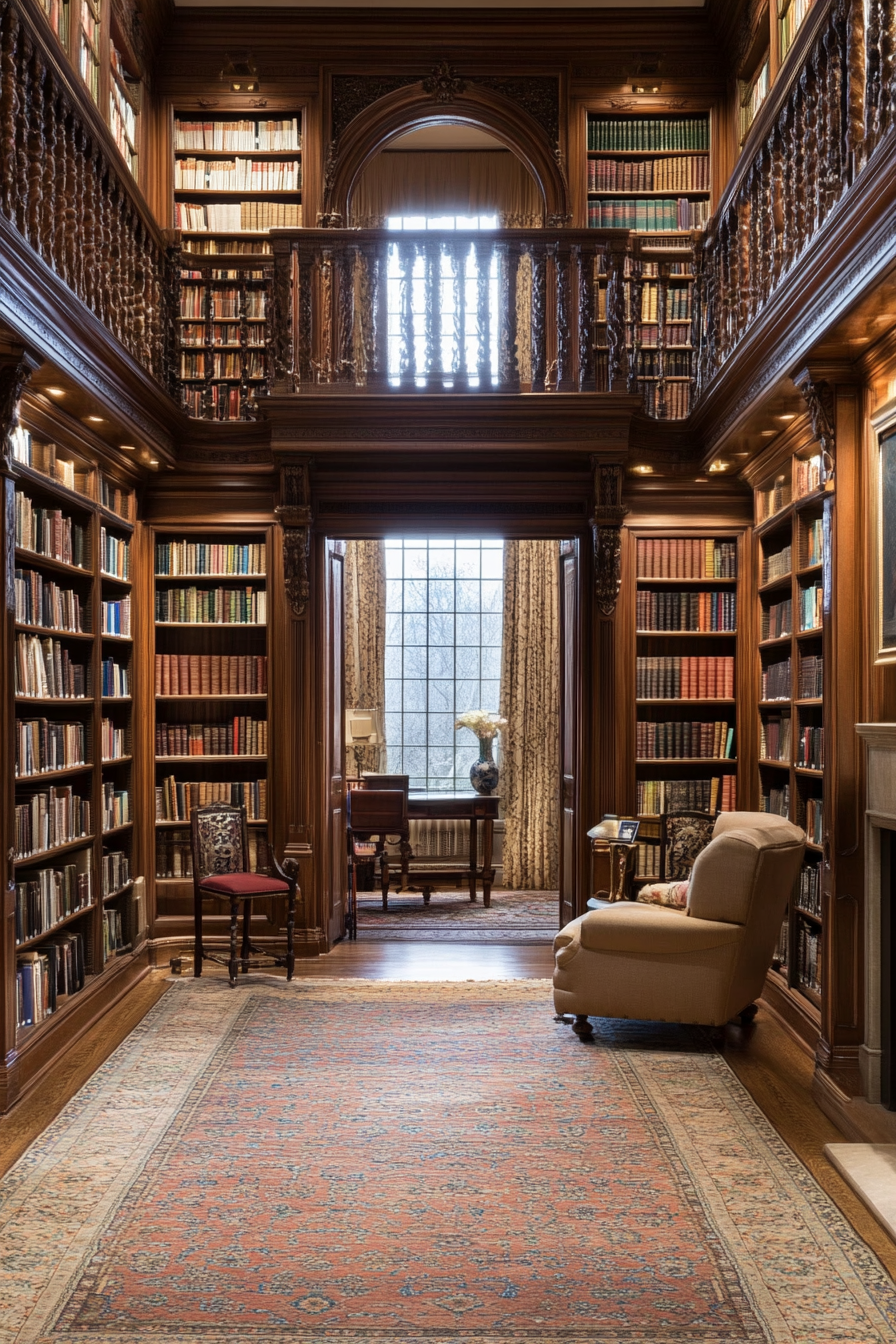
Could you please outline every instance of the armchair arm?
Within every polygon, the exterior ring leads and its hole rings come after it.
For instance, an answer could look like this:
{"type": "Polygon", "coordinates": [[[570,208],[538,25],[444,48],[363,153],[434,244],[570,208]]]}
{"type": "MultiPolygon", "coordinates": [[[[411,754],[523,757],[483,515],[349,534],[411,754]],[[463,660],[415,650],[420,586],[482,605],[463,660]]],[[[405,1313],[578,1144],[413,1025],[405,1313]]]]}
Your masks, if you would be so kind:
{"type": "Polygon", "coordinates": [[[275,875],[288,884],[298,899],[301,899],[301,891],[299,887],[297,873],[297,866],[294,860],[286,860],[294,871],[290,873],[278,862],[272,848],[269,851],[272,868],[274,869],[275,875]]]}
{"type": "Polygon", "coordinates": [[[589,912],[581,921],[579,936],[583,948],[592,951],[672,955],[714,949],[739,941],[744,933],[741,925],[689,918],[685,912],[659,906],[621,902],[604,910],[589,912]]]}
{"type": "Polygon", "coordinates": [[[580,931],[583,917],[579,917],[568,924],[556,934],[553,943],[556,965],[564,968],[577,954],[581,949],[580,931]]]}

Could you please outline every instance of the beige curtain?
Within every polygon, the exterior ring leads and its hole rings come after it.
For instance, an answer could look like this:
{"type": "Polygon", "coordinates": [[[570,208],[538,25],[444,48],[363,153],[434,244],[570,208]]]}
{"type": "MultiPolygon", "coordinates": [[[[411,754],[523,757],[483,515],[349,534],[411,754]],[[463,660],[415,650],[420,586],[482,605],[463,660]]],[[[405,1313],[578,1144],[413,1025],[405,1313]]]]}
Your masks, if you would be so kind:
{"type": "MultiPolygon", "coordinates": [[[[374,708],[385,711],[385,648],[386,602],[385,554],[383,541],[347,541],[344,567],[345,585],[345,708],[374,708]]],[[[361,751],[360,770],[380,771],[385,768],[386,754],[384,746],[365,746],[361,751]]],[[[355,751],[347,748],[346,767],[350,775],[355,773],[355,751]]]]}
{"type": "Polygon", "coordinates": [[[500,770],[505,812],[503,884],[510,889],[555,890],[558,882],[559,725],[560,718],[558,556],[557,541],[509,541],[505,543],[503,635],[500,712],[509,722],[501,737],[500,770]]]}
{"type": "Polygon", "coordinates": [[[456,151],[436,152],[414,151],[385,152],[377,156],[367,167],[356,185],[351,202],[351,224],[356,227],[382,227],[386,217],[393,214],[472,214],[498,212],[502,226],[512,228],[541,227],[543,223],[543,200],[536,182],[521,161],[508,151],[456,151]]]}

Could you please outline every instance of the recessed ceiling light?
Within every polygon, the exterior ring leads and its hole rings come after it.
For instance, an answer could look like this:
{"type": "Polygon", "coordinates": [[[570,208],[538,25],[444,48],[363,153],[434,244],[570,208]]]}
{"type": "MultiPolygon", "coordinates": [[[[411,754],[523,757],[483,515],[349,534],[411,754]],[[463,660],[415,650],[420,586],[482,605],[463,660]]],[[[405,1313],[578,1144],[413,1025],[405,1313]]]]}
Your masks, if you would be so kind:
{"type": "Polygon", "coordinates": [[[707,483],[709,479],[705,476],[695,478],[695,482],[700,483],[707,483]]]}
{"type": "Polygon", "coordinates": [[[159,460],[154,458],[149,458],[149,465],[156,467],[159,465],[159,460]]]}
{"type": "Polygon", "coordinates": [[[708,470],[711,473],[718,473],[726,471],[730,463],[717,459],[709,465],[708,470]]]}
{"type": "Polygon", "coordinates": [[[136,451],[135,445],[129,444],[121,444],[120,446],[121,450],[131,452],[136,451]]]}
{"type": "Polygon", "coordinates": [[[789,422],[796,418],[795,413],[783,413],[779,414],[777,418],[785,422],[789,422]]]}
{"type": "Polygon", "coordinates": [[[648,474],[652,474],[654,470],[653,466],[649,464],[635,464],[632,469],[636,473],[645,475],[648,474]]]}
{"type": "Polygon", "coordinates": [[[49,386],[44,389],[48,395],[55,397],[62,397],[66,394],[65,389],[55,386],[49,386]]]}
{"type": "Polygon", "coordinates": [[[772,429],[768,429],[761,432],[761,437],[774,437],[778,431],[772,429]]]}
{"type": "Polygon", "coordinates": [[[90,415],[86,417],[86,420],[92,423],[104,423],[104,417],[96,415],[90,415]]]}

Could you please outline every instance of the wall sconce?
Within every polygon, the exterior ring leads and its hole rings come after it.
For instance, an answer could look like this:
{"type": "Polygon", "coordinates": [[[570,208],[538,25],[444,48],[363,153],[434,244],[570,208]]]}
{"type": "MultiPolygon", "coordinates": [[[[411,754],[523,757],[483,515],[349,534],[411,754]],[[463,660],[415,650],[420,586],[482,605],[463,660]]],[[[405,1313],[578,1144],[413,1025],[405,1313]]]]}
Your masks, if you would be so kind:
{"type": "Polygon", "coordinates": [[[638,94],[651,94],[658,93],[663,85],[660,76],[663,61],[658,53],[642,53],[634,65],[627,70],[626,76],[631,85],[631,92],[638,94]]]}
{"type": "Polygon", "coordinates": [[[241,58],[234,58],[227,54],[227,62],[219,77],[222,81],[227,81],[232,92],[255,93],[259,91],[260,85],[257,68],[254,58],[250,52],[244,52],[241,58]]]}

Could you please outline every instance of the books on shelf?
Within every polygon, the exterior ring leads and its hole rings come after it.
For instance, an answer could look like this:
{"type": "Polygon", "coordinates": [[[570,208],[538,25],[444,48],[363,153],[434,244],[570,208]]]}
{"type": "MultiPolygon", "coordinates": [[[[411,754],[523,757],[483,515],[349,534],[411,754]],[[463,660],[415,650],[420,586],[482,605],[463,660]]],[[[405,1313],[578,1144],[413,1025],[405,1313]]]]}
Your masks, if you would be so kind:
{"type": "Polygon", "coordinates": [[[199,204],[175,202],[174,211],[174,226],[188,232],[229,232],[262,231],[274,228],[302,228],[302,207],[301,203],[263,200],[238,202],[199,204]]]}
{"type": "Polygon", "coordinates": [[[820,964],[821,930],[816,926],[811,925],[806,921],[797,917],[797,967],[798,981],[801,987],[810,989],[817,994],[821,994],[821,968],[820,964]]]}
{"type": "Polygon", "coordinates": [[[734,697],[734,658],[730,656],[715,657],[639,656],[636,660],[636,695],[638,699],[729,699],[734,697]]]}
{"type": "Polygon", "coordinates": [[[790,809],[790,786],[788,782],[778,786],[771,786],[760,795],[760,811],[770,814],[788,818],[790,809]]]}
{"type": "Polygon", "coordinates": [[[640,840],[636,842],[637,846],[635,876],[640,879],[648,878],[656,881],[659,876],[659,845],[640,840]]]}
{"type": "MultiPolygon", "coordinates": [[[[648,325],[658,323],[659,288],[657,284],[645,282],[642,289],[641,300],[641,318],[642,326],[641,339],[642,347],[657,344],[658,327],[648,325]]],[[[667,287],[666,296],[666,322],[682,322],[691,318],[691,286],[675,285],[667,287]]],[[[666,327],[666,344],[670,344],[670,334],[677,331],[684,338],[682,344],[689,344],[690,333],[687,327],[676,328],[666,327]]],[[[627,322],[633,320],[633,314],[627,310],[626,317],[627,322]]]]}
{"type": "Polygon", "coordinates": [[[824,765],[824,729],[820,726],[803,725],[800,730],[797,765],[802,768],[821,770],[824,765]]]}
{"type": "Polygon", "coordinates": [[[805,828],[808,842],[818,846],[822,846],[824,825],[823,802],[821,798],[811,797],[806,800],[806,809],[805,828]]]}
{"type": "Polygon", "coordinates": [[[300,160],[257,160],[236,158],[232,160],[207,160],[189,157],[176,159],[174,183],[175,190],[244,191],[252,192],[279,191],[300,191],[302,184],[302,166],[300,160]]]}
{"type": "Polygon", "coordinates": [[[130,549],[128,541],[117,537],[107,532],[105,527],[100,528],[100,566],[102,573],[125,580],[130,578],[130,568],[129,561],[130,549]]]}
{"type": "Polygon", "coordinates": [[[818,453],[806,459],[794,458],[794,485],[796,498],[800,498],[817,490],[823,485],[826,480],[822,455],[818,453]]]}
{"type": "Polygon", "coordinates": [[[81,601],[78,592],[60,587],[55,581],[45,578],[40,572],[23,568],[16,568],[14,575],[15,597],[15,619],[18,623],[43,627],[52,630],[83,633],[81,601]]]}
{"type": "Polygon", "coordinates": [[[102,880],[104,897],[112,894],[128,884],[130,880],[128,855],[122,851],[105,851],[102,857],[102,880]]]}
{"type": "Polygon", "coordinates": [[[771,604],[761,612],[761,640],[765,640],[781,638],[792,633],[792,600],[788,598],[771,604]]]}
{"type": "Polygon", "coordinates": [[[821,869],[818,862],[805,862],[802,867],[800,874],[798,904],[800,909],[810,914],[820,918],[822,913],[821,896],[821,869]]]}
{"type": "Polygon", "coordinates": [[[758,521],[763,521],[784,509],[791,503],[791,487],[788,475],[782,474],[775,479],[772,485],[756,492],[758,508],[758,521]]]}
{"type": "Polygon", "coordinates": [[[130,637],[131,629],[130,623],[131,613],[131,599],[129,596],[118,600],[102,602],[102,634],[130,637]]]}
{"type": "Polygon", "coordinates": [[[707,155],[695,156],[667,157],[657,159],[641,158],[629,160],[592,158],[588,160],[588,191],[615,191],[635,192],[642,191],[710,191],[710,161],[707,155]]]}
{"type": "Polygon", "coordinates": [[[778,0],[779,30],[779,62],[783,61],[792,44],[793,40],[812,4],[812,0],[778,0]]]}
{"type": "Polygon", "coordinates": [[[653,538],[639,538],[637,542],[637,578],[736,578],[737,543],[707,539],[657,537],[653,538]]]}
{"type": "Polygon", "coordinates": [[[267,658],[263,655],[211,655],[155,654],[155,695],[195,696],[228,694],[233,695],[267,693],[267,658]]]}
{"type": "Polygon", "coordinates": [[[267,751],[267,721],[245,716],[236,716],[230,721],[217,723],[170,724],[162,722],[156,724],[155,748],[157,757],[174,756],[218,756],[265,755],[267,751]]]}
{"type": "Polygon", "coordinates": [[[126,743],[127,733],[126,729],[115,725],[114,721],[109,718],[103,718],[101,725],[101,756],[103,761],[113,761],[129,754],[126,743]]]}
{"type": "Polygon", "coordinates": [[[43,698],[63,698],[82,699],[87,695],[88,671],[86,666],[72,661],[68,651],[59,640],[22,633],[15,638],[15,695],[43,698]]]}
{"type": "Polygon", "coordinates": [[[704,722],[672,721],[664,722],[638,721],[636,725],[636,756],[640,759],[715,759],[732,758],[734,739],[734,726],[726,721],[704,722]]]}
{"type": "MultiPolygon", "coordinates": [[[[156,877],[163,879],[189,879],[193,877],[192,854],[189,829],[182,831],[161,829],[156,832],[156,877]]],[[[257,828],[253,828],[248,831],[249,870],[255,872],[269,872],[271,866],[269,846],[265,832],[257,828]]]]}
{"type": "Polygon", "coordinates": [[[92,879],[90,869],[79,870],[75,863],[70,863],[61,868],[42,868],[15,883],[15,922],[17,943],[29,941],[53,930],[54,926],[70,916],[92,905],[92,879]]]}
{"type": "Polygon", "coordinates": [[[791,698],[792,665],[791,657],[769,664],[761,671],[761,680],[760,699],[764,701],[787,700],[791,698]]]}
{"type": "Polygon", "coordinates": [[[16,461],[21,462],[69,489],[85,495],[90,495],[91,470],[89,465],[63,455],[63,451],[54,443],[45,443],[34,439],[30,432],[19,426],[13,436],[14,456],[16,461]]]}
{"type": "Polygon", "coordinates": [[[643,780],[636,783],[636,802],[638,815],[655,815],[669,811],[693,810],[713,813],[735,810],[736,802],[736,780],[733,774],[704,779],[676,780],[643,780]]]}
{"type": "Polygon", "coordinates": [[[636,595],[636,623],[638,631],[683,632],[735,632],[737,599],[734,591],[663,591],[639,590],[636,595]]]}
{"type": "Polygon", "coordinates": [[[710,204],[708,199],[686,197],[668,198],[644,197],[621,197],[604,199],[591,199],[588,203],[588,227],[606,229],[619,228],[647,232],[658,232],[670,230],[686,230],[702,228],[709,219],[710,204]]]}
{"type": "Polygon", "coordinates": [[[130,520],[131,504],[131,492],[116,485],[104,476],[100,477],[100,501],[105,508],[119,515],[126,521],[130,520]]]}
{"type": "Polygon", "coordinates": [[[189,821],[191,809],[215,802],[224,802],[237,806],[244,805],[247,811],[247,820],[267,820],[267,781],[263,779],[230,782],[214,781],[177,781],[174,776],[168,776],[155,788],[155,813],[157,821],[189,821]]]}
{"type": "MultiPolygon", "coordinates": [[[[690,412],[691,390],[690,382],[681,381],[666,384],[664,394],[665,419],[679,419],[686,418],[690,412]]],[[[648,382],[642,385],[645,413],[655,417],[660,414],[660,384],[656,382],[648,382]]]]}
{"type": "Polygon", "coordinates": [[[125,943],[122,912],[114,908],[110,908],[103,911],[103,958],[104,962],[116,953],[129,949],[130,945],[125,943]]]}
{"type": "Polygon", "coordinates": [[[31,795],[27,800],[15,803],[15,856],[18,861],[89,835],[91,831],[91,801],[78,795],[71,786],[58,786],[31,795]]]}
{"type": "Polygon", "coordinates": [[[800,659],[799,668],[798,697],[802,699],[820,699],[823,695],[823,656],[804,656],[800,659]]]}
{"type": "Polygon", "coordinates": [[[85,981],[85,953],[81,933],[66,931],[57,936],[52,942],[44,943],[39,951],[18,953],[16,960],[16,1020],[18,1028],[36,1025],[59,1008],[60,1000],[83,988],[85,981]]]}
{"type": "Polygon", "coordinates": [[[159,623],[218,624],[226,623],[263,625],[266,621],[266,592],[252,587],[232,589],[222,587],[202,588],[192,586],[156,589],[155,618],[159,623]]]}
{"type": "Polygon", "coordinates": [[[111,658],[103,659],[101,666],[102,682],[101,694],[105,697],[127,697],[130,693],[130,683],[128,669],[120,665],[111,658]]]}
{"type": "Polygon", "coordinates": [[[588,149],[613,151],[704,150],[709,149],[709,122],[706,116],[683,116],[667,115],[628,117],[588,114],[588,149]]]}
{"type": "Polygon", "coordinates": [[[824,556],[823,531],[823,521],[820,517],[810,521],[805,529],[804,554],[802,561],[802,567],[808,567],[822,563],[824,556]]]}
{"type": "Polygon", "coordinates": [[[131,820],[129,790],[117,788],[112,781],[104,781],[102,785],[102,830],[107,831],[128,824],[131,820]]]}
{"type": "Polygon", "coordinates": [[[80,766],[86,763],[86,725],[78,722],[51,722],[44,718],[24,720],[17,720],[15,724],[16,748],[16,776],[20,778],[53,771],[80,766]]]}
{"type": "Polygon", "coordinates": [[[789,576],[792,569],[792,547],[790,543],[771,554],[763,554],[761,576],[760,582],[764,585],[789,576]]]}
{"type": "Polygon", "coordinates": [[[34,505],[29,496],[21,491],[15,490],[15,546],[50,558],[86,569],[90,567],[89,534],[85,527],[76,523],[60,509],[45,508],[34,505]]]}
{"type": "Polygon", "coordinates": [[[807,587],[800,589],[799,597],[800,615],[800,631],[807,631],[821,628],[823,617],[823,586],[820,580],[807,587]]]}
{"type": "Polygon", "coordinates": [[[790,763],[791,757],[791,715],[770,714],[760,720],[760,759],[790,763]]]}
{"type": "Polygon", "coordinates": [[[250,151],[277,152],[301,149],[298,117],[278,119],[191,120],[180,118],[175,120],[174,150],[206,150],[216,152],[236,151],[241,152],[250,151]]]}

